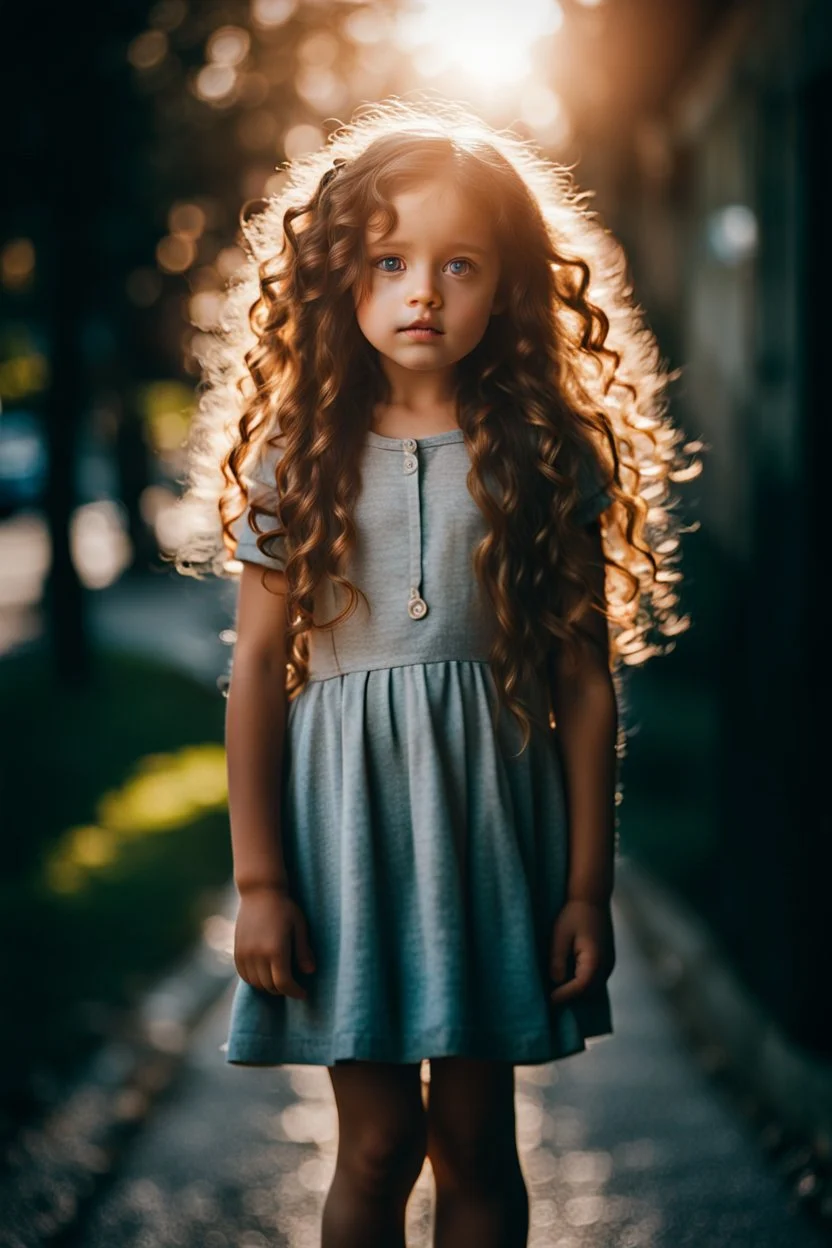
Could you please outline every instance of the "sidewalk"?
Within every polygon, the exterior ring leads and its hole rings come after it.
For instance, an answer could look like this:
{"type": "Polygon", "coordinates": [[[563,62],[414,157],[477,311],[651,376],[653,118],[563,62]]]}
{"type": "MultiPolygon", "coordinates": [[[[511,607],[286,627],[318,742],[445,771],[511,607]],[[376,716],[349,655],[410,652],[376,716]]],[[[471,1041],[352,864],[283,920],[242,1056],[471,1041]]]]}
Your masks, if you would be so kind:
{"type": "Polygon", "coordinates": [[[183,577],[168,569],[142,577],[125,577],[115,585],[91,595],[91,624],[96,641],[105,648],[142,654],[169,662],[215,690],[218,677],[226,673],[231,649],[219,639],[222,632],[232,628],[236,587],[234,583],[211,578],[204,581],[183,577]]]}
{"type": "MultiPolygon", "coordinates": [[[[615,1032],[560,1063],[517,1069],[518,1130],[522,1161],[531,1196],[531,1248],[821,1248],[824,1238],[798,1212],[754,1135],[714,1087],[708,1072],[695,1064],[621,912],[616,908],[619,960],[610,983],[615,1032]]],[[[137,1248],[176,1245],[186,1248],[315,1248],[322,1202],[334,1167],[337,1121],[328,1076],[324,1068],[294,1066],[275,1070],[249,1070],[227,1066],[221,1048],[225,1041],[231,986],[195,1030],[177,1083],[146,1126],[121,1171],[74,1242],[86,1248],[137,1248]]],[[[427,1163],[408,1207],[409,1248],[428,1248],[433,1182],[427,1163]]]]}

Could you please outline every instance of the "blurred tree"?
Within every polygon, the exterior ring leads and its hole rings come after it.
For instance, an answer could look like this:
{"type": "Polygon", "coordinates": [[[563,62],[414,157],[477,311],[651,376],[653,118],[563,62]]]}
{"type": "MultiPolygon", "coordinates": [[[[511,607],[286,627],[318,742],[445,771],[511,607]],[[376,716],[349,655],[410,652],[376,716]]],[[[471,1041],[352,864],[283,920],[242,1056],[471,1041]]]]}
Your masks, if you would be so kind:
{"type": "Polygon", "coordinates": [[[320,118],[340,108],[347,117],[360,97],[383,95],[393,82],[394,55],[383,39],[392,5],[381,15],[372,5],[286,0],[224,0],[189,5],[183,0],[126,0],[114,7],[103,2],[58,8],[44,22],[35,6],[14,6],[5,12],[0,68],[0,97],[4,118],[4,167],[8,196],[0,212],[3,235],[23,221],[37,254],[36,313],[46,326],[50,377],[44,403],[50,461],[46,506],[53,561],[46,590],[49,627],[58,678],[65,683],[83,682],[90,670],[83,587],[69,549],[79,438],[98,386],[113,393],[119,487],[127,508],[136,566],[145,570],[154,556],[139,504],[151,472],[151,452],[140,402],[143,382],[197,372],[188,348],[191,315],[203,331],[212,328],[216,295],[242,258],[237,228],[241,203],[273,192],[280,184],[279,162],[318,146],[325,135],[320,118]],[[103,320],[111,332],[111,358],[103,358],[99,339],[88,327],[103,320]]]}

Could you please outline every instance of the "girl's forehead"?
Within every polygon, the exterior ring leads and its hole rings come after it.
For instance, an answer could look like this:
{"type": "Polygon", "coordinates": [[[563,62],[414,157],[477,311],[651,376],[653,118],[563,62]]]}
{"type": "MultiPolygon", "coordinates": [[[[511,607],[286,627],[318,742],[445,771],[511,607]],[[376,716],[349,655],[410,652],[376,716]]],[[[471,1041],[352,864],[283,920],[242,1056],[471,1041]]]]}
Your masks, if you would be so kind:
{"type": "Polygon", "coordinates": [[[367,223],[367,234],[370,239],[388,237],[414,242],[423,239],[445,238],[449,240],[477,242],[485,247],[493,244],[490,216],[487,208],[464,189],[445,179],[439,179],[404,188],[388,196],[397,217],[397,224],[389,230],[389,221],[379,213],[372,214],[367,223]]]}

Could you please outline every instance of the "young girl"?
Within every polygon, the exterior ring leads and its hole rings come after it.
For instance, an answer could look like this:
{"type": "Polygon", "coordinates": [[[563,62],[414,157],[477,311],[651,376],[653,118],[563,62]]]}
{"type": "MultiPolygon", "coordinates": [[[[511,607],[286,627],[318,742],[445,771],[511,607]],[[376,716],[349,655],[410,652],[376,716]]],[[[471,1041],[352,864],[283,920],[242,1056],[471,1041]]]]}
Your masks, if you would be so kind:
{"type": "Polygon", "coordinates": [[[227,706],[227,754],[234,877],[241,898],[235,940],[236,986],[226,1060],[239,1065],[321,1064],[329,1069],[339,1116],[338,1162],[323,1214],[323,1246],[403,1245],[405,1203],[428,1155],[435,1179],[437,1248],[525,1245],[529,1210],[515,1142],[513,1065],[558,1060],[613,1030],[606,983],[616,961],[611,916],[619,723],[615,669],[673,645],[659,640],[686,628],[676,609],[678,530],[668,506],[668,480],[685,469],[679,435],[666,419],[656,346],[631,299],[620,249],[580,205],[566,172],[457,107],[414,108],[395,101],[365,109],[316,153],[291,164],[284,190],[244,224],[251,258],[227,294],[221,331],[206,351],[190,498],[222,519],[182,552],[180,565],[240,573],[236,643],[227,706]],[[430,1058],[430,1098],[421,1097],[420,1062],[430,1058]]]}

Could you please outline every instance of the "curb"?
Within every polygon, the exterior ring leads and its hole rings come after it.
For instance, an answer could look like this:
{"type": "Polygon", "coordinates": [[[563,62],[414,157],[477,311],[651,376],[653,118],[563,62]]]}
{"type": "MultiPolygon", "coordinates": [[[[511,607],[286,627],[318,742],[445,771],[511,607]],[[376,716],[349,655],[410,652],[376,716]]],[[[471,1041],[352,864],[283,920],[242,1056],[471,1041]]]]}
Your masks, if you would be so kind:
{"type": "Polygon", "coordinates": [[[795,1165],[798,1194],[826,1220],[832,1219],[832,1189],[828,1170],[832,1159],[832,1066],[790,1041],[764,1006],[748,990],[730,964],[717,938],[685,901],[632,859],[621,857],[616,864],[615,893],[628,922],[652,964],[661,988],[671,996],[673,1005],[693,1036],[706,1047],[702,1058],[712,1073],[727,1073],[744,1091],[747,1108],[769,1122],[765,1133],[777,1148],[789,1134],[797,1145],[792,1151],[795,1165]]]}
{"type": "Polygon", "coordinates": [[[67,1090],[36,1126],[24,1127],[11,1145],[0,1181],[0,1247],[5,1248],[39,1248],[62,1241],[74,1228],[113,1170],[130,1139],[139,1130],[157,1098],[170,1086],[186,1057],[191,1033],[234,977],[231,942],[238,901],[233,882],[221,892],[218,910],[203,926],[202,939],[149,990],[121,1024],[119,1034],[97,1050],[67,1090]]]}

